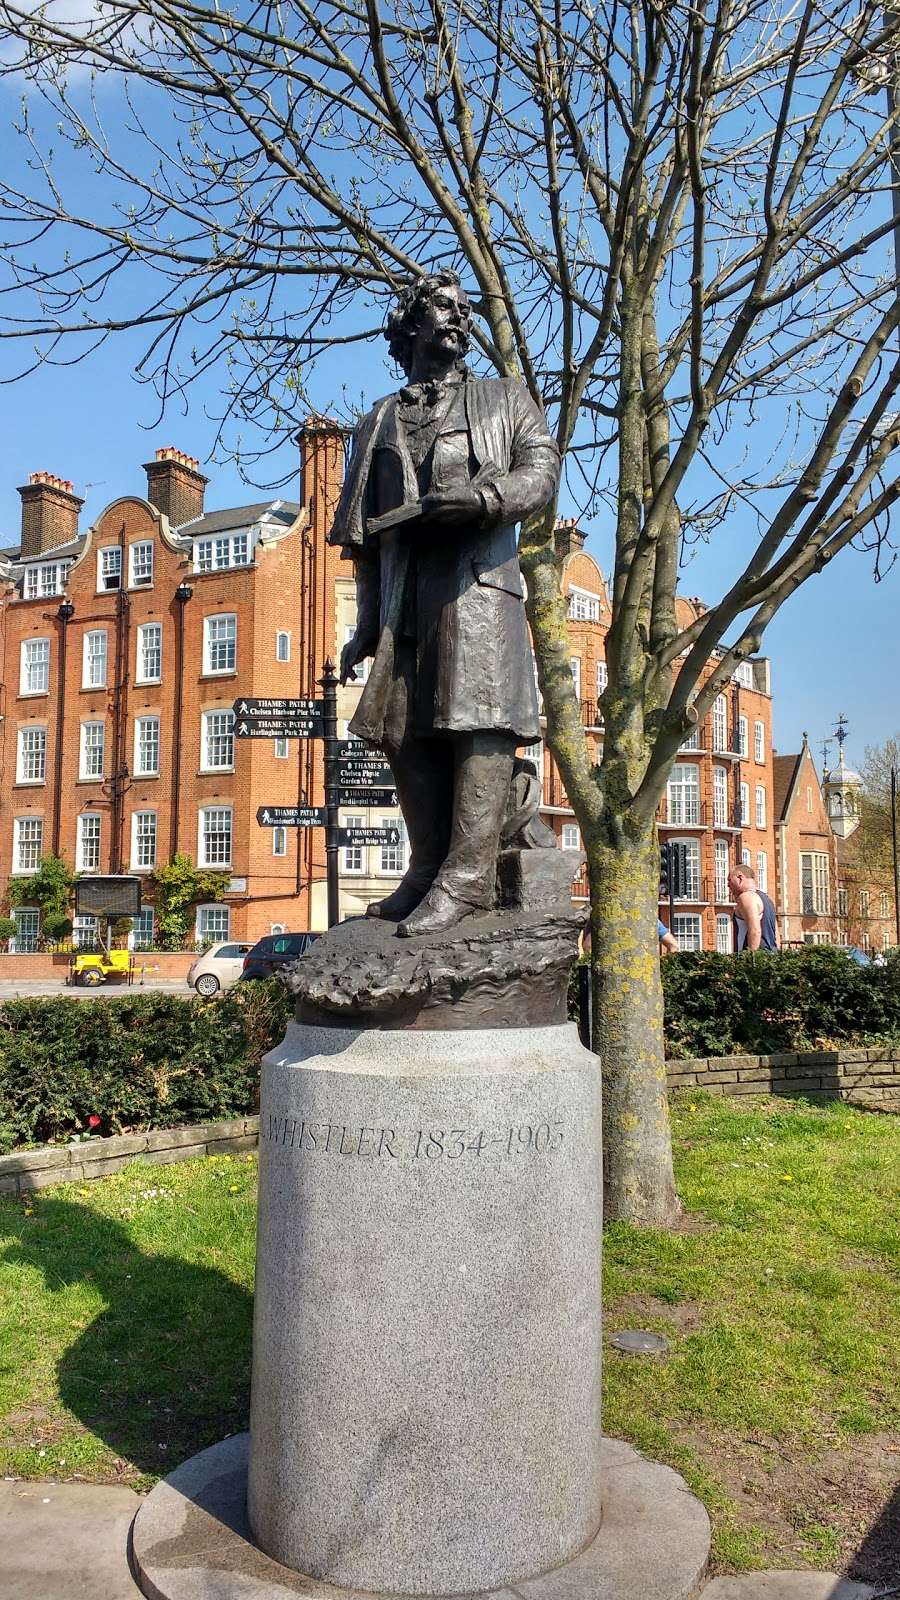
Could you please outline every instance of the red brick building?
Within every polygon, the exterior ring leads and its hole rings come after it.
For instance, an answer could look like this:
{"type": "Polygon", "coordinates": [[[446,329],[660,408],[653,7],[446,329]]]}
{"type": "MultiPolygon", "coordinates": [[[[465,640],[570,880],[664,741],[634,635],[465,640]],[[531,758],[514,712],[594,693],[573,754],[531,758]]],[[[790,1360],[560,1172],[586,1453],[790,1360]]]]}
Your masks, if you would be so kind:
{"type": "MultiPolygon", "coordinates": [[[[22,544],[0,557],[0,900],[10,875],[27,876],[47,853],[62,854],[78,872],[137,872],[151,888],[152,869],[182,850],[197,863],[230,873],[225,901],[196,908],[197,939],[257,936],[272,929],[325,925],[324,842],[322,831],[260,828],[255,817],[259,805],[322,802],[322,750],[319,741],[234,740],[231,707],[238,696],[309,696],[335,643],[335,555],[324,542],[342,475],[343,443],[338,430],[310,425],[301,434],[301,499],[277,499],[209,513],[204,506],[206,482],[195,460],[174,449],[159,450],[146,468],[146,492],[114,499],[85,533],[78,530],[80,502],[70,482],[40,472],[22,488],[22,544]]],[[[17,914],[22,948],[39,936],[37,909],[24,907],[17,914]]],[[[152,908],[148,906],[135,933],[140,944],[152,937],[152,908]]]]}
{"type": "MultiPolygon", "coordinates": [[[[774,896],[774,828],[771,726],[772,714],[769,661],[761,658],[744,664],[681,750],[669,778],[666,797],[659,813],[660,838],[683,844],[687,853],[687,893],[676,902],[674,933],[683,949],[732,949],[733,923],[727,876],[732,865],[742,860],[754,866],[759,884],[774,896]]],[[[584,550],[585,537],[572,519],[558,525],[557,545],[561,558],[561,585],[567,599],[573,673],[587,736],[598,760],[603,740],[602,698],[607,682],[605,641],[611,618],[606,582],[596,560],[584,550]]],[[[580,836],[553,757],[541,747],[533,752],[542,763],[546,812],[564,847],[580,848],[580,836]]],[[[684,626],[696,616],[700,601],[678,599],[679,621],[684,626]]],[[[661,915],[668,924],[668,904],[661,902],[661,915]]]]}

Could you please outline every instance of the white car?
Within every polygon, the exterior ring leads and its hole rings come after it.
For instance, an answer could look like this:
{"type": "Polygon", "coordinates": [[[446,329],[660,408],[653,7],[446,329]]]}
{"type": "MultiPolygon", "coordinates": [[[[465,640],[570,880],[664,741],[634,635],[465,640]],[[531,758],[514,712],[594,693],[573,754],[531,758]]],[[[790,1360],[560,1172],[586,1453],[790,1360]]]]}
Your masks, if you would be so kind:
{"type": "Polygon", "coordinates": [[[187,975],[187,983],[202,996],[208,998],[237,982],[242,972],[244,958],[253,946],[250,942],[227,941],[213,945],[193,963],[187,975]]]}

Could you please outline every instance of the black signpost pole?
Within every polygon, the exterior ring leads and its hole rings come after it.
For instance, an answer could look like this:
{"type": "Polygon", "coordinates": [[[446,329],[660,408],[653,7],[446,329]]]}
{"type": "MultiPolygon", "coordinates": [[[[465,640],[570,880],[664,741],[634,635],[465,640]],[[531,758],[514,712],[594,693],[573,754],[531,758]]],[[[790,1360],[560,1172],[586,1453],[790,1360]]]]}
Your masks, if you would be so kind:
{"type": "Polygon", "coordinates": [[[338,681],[331,658],[324,663],[323,675],[318,681],[323,691],[324,713],[323,717],[325,774],[326,826],[327,914],[329,928],[339,923],[339,842],[338,837],[339,815],[337,715],[337,693],[338,681]]]}

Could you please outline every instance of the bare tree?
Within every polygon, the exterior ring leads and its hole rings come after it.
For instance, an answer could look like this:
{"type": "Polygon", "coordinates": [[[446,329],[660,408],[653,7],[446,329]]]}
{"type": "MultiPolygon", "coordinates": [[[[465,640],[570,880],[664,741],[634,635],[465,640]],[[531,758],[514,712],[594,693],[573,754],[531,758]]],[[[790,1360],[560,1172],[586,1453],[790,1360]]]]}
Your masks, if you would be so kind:
{"type": "Polygon", "coordinates": [[[580,505],[605,514],[615,542],[602,762],[591,763],[572,682],[551,515],[522,531],[521,549],[549,737],[584,838],[591,870],[596,1032],[605,1085],[608,1214],[660,1225],[677,1213],[666,1105],[656,927],[658,864],[655,817],[676,752],[789,596],[851,543],[879,545],[899,486],[888,465],[899,439],[892,407],[900,366],[888,349],[900,319],[890,254],[892,122],[875,90],[892,70],[896,22],[867,0],[544,0],[308,0],[215,7],[192,0],[99,0],[75,23],[62,1],[0,0],[6,75],[29,86],[20,126],[30,157],[21,177],[0,184],[12,278],[4,334],[46,360],[63,359],[126,326],[148,330],[143,370],[164,399],[219,363],[224,373],[223,438],[252,422],[264,453],[303,409],[303,372],[379,327],[392,288],[439,261],[458,267],[481,315],[480,359],[501,374],[520,375],[549,412],[580,505]],[[729,540],[734,578],[710,609],[680,628],[674,602],[680,554],[696,538],[729,540]]]}

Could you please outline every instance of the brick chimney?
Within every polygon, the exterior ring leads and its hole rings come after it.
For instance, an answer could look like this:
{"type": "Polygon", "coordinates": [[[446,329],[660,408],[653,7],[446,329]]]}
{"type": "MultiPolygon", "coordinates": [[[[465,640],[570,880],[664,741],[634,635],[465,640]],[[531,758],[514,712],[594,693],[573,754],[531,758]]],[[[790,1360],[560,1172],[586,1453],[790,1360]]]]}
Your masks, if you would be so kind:
{"type": "Polygon", "coordinates": [[[145,464],[148,487],[147,497],[153,506],[166,515],[171,525],[176,528],[202,515],[205,489],[208,479],[200,472],[198,460],[173,447],[164,447],[156,450],[154,461],[145,464]]]}
{"type": "Polygon", "coordinates": [[[577,526],[577,518],[559,518],[555,524],[554,535],[555,544],[558,557],[562,559],[580,550],[584,547],[586,536],[577,526]]]}
{"type": "Polygon", "coordinates": [[[22,502],[21,555],[23,559],[34,559],[58,546],[68,543],[78,537],[78,516],[84,501],[74,493],[72,482],[47,472],[35,472],[30,475],[29,483],[18,489],[22,502]]]}

